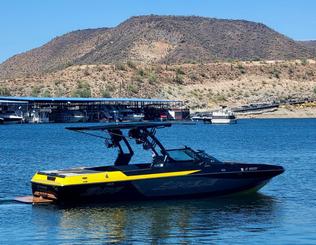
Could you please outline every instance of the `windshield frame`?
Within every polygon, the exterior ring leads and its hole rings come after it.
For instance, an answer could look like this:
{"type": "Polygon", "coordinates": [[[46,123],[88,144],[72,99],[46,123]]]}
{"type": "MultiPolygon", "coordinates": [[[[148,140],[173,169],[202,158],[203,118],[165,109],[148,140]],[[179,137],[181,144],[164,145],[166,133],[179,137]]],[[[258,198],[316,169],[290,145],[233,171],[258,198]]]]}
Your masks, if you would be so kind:
{"type": "Polygon", "coordinates": [[[197,156],[197,153],[190,148],[179,148],[175,149],[170,149],[166,150],[166,152],[168,156],[169,159],[176,162],[190,162],[200,160],[197,156]],[[182,153],[177,155],[171,153],[182,153]],[[181,159],[181,156],[183,156],[186,158],[181,159]]]}

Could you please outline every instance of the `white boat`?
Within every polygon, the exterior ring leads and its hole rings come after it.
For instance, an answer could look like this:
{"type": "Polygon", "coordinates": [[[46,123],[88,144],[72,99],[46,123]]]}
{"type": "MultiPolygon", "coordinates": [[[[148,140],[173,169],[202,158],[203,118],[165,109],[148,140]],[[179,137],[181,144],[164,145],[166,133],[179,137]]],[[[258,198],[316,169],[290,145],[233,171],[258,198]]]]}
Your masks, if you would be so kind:
{"type": "Polygon", "coordinates": [[[225,107],[222,107],[221,109],[212,113],[211,123],[214,124],[233,124],[237,122],[236,116],[235,115],[232,111],[225,107]]]}
{"type": "Polygon", "coordinates": [[[192,116],[191,119],[193,121],[199,121],[210,122],[212,117],[210,116],[192,116]]]}
{"type": "Polygon", "coordinates": [[[1,117],[0,123],[3,124],[7,124],[22,123],[23,121],[23,117],[16,114],[16,112],[12,111],[8,111],[0,113],[0,119],[1,117]]]}
{"type": "Polygon", "coordinates": [[[124,117],[123,119],[127,121],[135,122],[142,121],[144,118],[144,114],[140,113],[132,113],[134,114],[129,114],[125,116],[124,117]]]}
{"type": "Polygon", "coordinates": [[[32,123],[48,123],[50,122],[49,118],[49,114],[53,111],[50,109],[42,109],[38,110],[33,110],[30,114],[29,121],[27,122],[32,123]]]}

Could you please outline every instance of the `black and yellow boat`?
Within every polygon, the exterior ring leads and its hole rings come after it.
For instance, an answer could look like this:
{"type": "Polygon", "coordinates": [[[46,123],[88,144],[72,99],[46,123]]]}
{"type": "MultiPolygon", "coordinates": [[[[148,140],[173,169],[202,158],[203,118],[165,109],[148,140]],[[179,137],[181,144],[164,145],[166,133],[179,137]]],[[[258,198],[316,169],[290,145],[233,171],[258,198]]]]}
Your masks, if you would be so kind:
{"type": "Polygon", "coordinates": [[[176,149],[166,149],[155,136],[156,129],[173,125],[167,122],[142,122],[140,123],[131,123],[109,124],[102,126],[80,127],[68,127],[67,129],[100,137],[95,131],[108,132],[109,138],[105,137],[106,147],[118,147],[118,156],[113,166],[88,167],[51,171],[39,171],[31,178],[33,198],[29,202],[54,202],[59,203],[85,201],[109,201],[125,199],[155,198],[214,196],[246,191],[255,191],[261,188],[273,177],[280,174],[285,170],[281,166],[262,164],[251,164],[228,162],[222,162],[207,154],[203,151],[196,151],[188,147],[176,149]],[[151,150],[153,154],[152,162],[143,164],[129,164],[134,152],[128,140],[135,140],[137,144],[142,144],[144,150],[151,150]]]}

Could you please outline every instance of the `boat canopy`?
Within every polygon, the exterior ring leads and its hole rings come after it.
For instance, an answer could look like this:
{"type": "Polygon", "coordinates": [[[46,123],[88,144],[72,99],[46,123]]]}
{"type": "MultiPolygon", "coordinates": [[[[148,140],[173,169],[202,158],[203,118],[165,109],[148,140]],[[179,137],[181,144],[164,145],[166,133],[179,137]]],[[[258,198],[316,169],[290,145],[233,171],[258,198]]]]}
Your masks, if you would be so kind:
{"type": "Polygon", "coordinates": [[[131,146],[128,141],[128,139],[134,139],[136,142],[136,144],[142,144],[144,150],[151,150],[154,155],[154,158],[161,157],[165,157],[167,154],[166,150],[159,140],[155,137],[156,129],[159,128],[169,127],[173,124],[169,122],[134,122],[132,123],[117,123],[107,124],[100,126],[73,127],[66,127],[66,129],[78,132],[105,139],[105,144],[107,148],[118,148],[119,150],[117,158],[114,164],[116,166],[124,165],[128,165],[134,153],[131,146]],[[85,131],[107,131],[110,136],[109,138],[93,134],[85,131]],[[121,129],[128,129],[128,134],[124,135],[121,129]],[[121,146],[122,142],[126,146],[127,152],[124,152],[122,145],[121,146]],[[158,146],[159,150],[156,149],[158,146]]]}

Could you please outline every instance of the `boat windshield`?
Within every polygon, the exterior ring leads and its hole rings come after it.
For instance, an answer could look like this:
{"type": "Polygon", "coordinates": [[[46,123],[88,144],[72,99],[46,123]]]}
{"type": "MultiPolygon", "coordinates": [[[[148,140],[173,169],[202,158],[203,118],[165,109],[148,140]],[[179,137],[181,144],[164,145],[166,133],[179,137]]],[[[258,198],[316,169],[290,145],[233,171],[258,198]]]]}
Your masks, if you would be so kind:
{"type": "Polygon", "coordinates": [[[175,161],[191,161],[195,160],[192,153],[189,149],[177,149],[175,150],[167,150],[167,152],[170,158],[175,161]]]}
{"type": "Polygon", "coordinates": [[[174,161],[202,161],[208,163],[219,163],[221,162],[214,157],[210,155],[209,155],[203,151],[199,150],[200,151],[195,151],[190,148],[185,148],[183,149],[179,149],[167,150],[167,153],[170,159],[174,161]]]}

